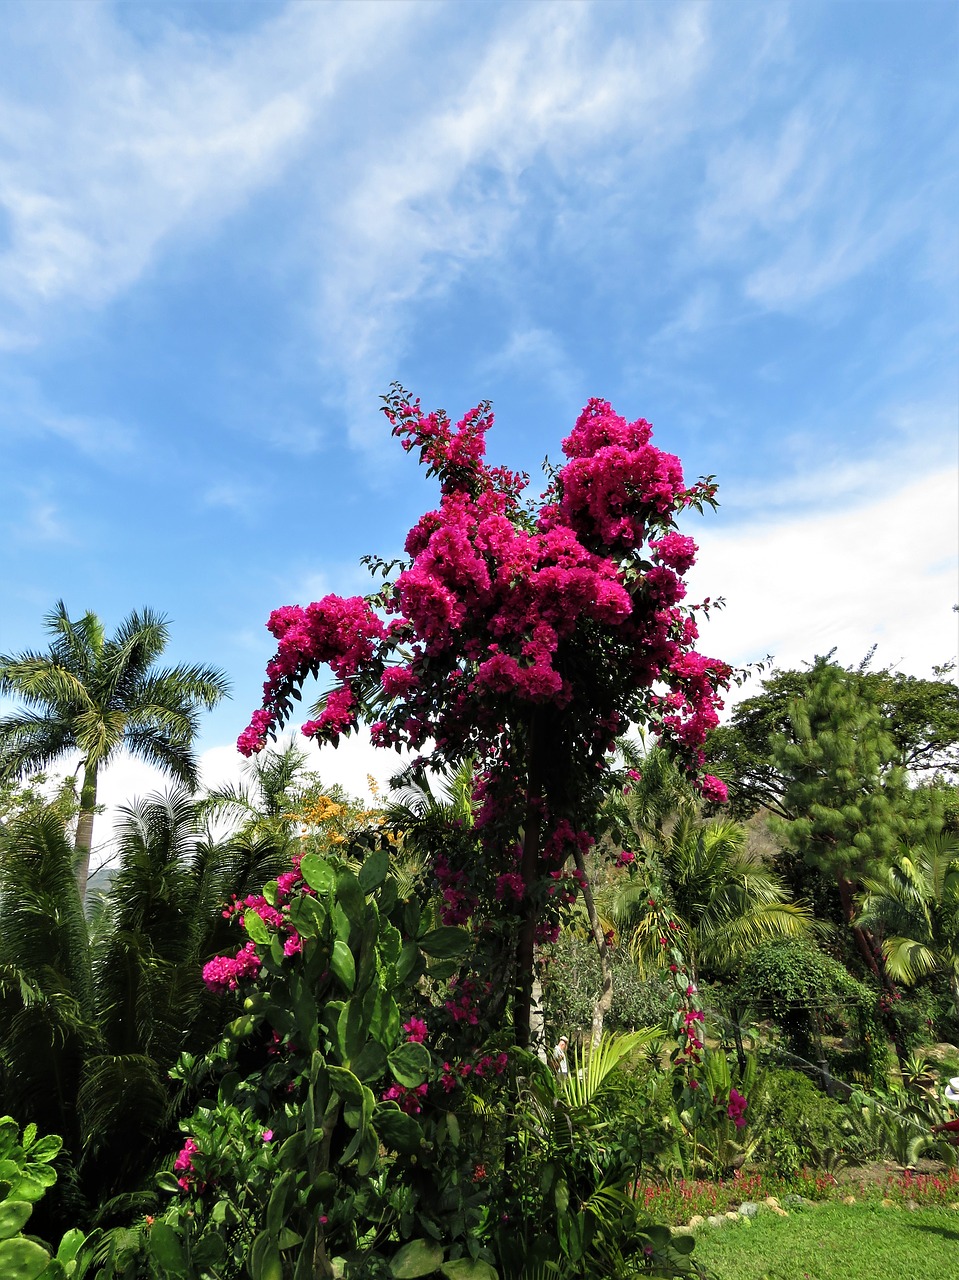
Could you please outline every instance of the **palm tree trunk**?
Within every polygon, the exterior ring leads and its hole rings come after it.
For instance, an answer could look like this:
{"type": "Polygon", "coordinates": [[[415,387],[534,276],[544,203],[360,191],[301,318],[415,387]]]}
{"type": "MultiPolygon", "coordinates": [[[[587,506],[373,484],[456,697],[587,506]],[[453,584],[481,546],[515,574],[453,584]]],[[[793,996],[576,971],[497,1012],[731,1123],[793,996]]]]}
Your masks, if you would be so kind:
{"type": "Polygon", "coordinates": [[[98,763],[86,761],[84,768],[84,774],[81,792],[75,847],[77,884],[81,902],[85,900],[86,889],[91,859],[93,829],[96,806],[98,763]]]}
{"type": "MultiPolygon", "coordinates": [[[[837,876],[838,885],[843,908],[847,921],[852,929],[858,946],[871,971],[884,991],[891,995],[895,989],[889,976],[884,956],[873,935],[855,923],[855,906],[852,895],[852,883],[840,872],[837,876]]],[[[890,1007],[887,1019],[900,1069],[904,1069],[907,1061],[907,1050],[899,1020],[894,1009],[890,1007]]]]}

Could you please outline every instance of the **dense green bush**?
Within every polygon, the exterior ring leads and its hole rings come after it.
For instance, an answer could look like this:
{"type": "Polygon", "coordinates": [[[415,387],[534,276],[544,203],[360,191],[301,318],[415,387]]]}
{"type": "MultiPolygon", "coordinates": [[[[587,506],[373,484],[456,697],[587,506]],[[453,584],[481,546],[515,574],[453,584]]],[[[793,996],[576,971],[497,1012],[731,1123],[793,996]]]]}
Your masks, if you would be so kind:
{"type": "Polygon", "coordinates": [[[797,1057],[815,1063],[822,1055],[822,1034],[827,1033],[850,1036],[858,1053],[856,1067],[871,1078],[885,1068],[885,1037],[876,1012],[877,995],[872,989],[852,977],[843,965],[804,939],[773,940],[756,949],[744,964],[733,995],[737,1003],[757,1017],[774,1020],[782,1030],[787,1049],[797,1057]]]}
{"type": "Polygon", "coordinates": [[[843,1121],[848,1109],[844,1104],[826,1095],[802,1072],[785,1069],[769,1069],[764,1078],[765,1127],[759,1153],[764,1162],[779,1175],[787,1176],[796,1173],[804,1166],[821,1167],[830,1163],[829,1153],[841,1149],[845,1141],[843,1121]]]}

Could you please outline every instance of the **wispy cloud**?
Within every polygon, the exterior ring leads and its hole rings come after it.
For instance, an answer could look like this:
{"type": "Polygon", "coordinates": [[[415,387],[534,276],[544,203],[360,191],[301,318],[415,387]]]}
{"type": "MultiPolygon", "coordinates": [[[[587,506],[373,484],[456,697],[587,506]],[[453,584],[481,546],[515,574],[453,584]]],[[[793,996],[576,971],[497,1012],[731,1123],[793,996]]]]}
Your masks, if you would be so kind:
{"type": "Polygon", "coordinates": [[[449,291],[472,264],[496,261],[519,230],[531,195],[528,170],[541,162],[558,176],[562,190],[554,216],[561,222],[566,198],[597,190],[596,151],[624,131],[632,138],[646,129],[655,137],[708,62],[706,18],[701,6],[681,7],[667,17],[644,8],[634,38],[608,41],[598,33],[597,11],[590,6],[539,5],[509,8],[479,50],[467,76],[391,139],[388,156],[368,156],[359,181],[344,190],[325,234],[337,254],[321,282],[317,313],[329,364],[343,380],[352,415],[351,435],[355,443],[366,443],[369,405],[378,385],[391,377],[415,315],[414,302],[449,291]]]}
{"type": "Polygon", "coordinates": [[[116,23],[116,11],[102,5],[20,6],[20,22],[7,35],[5,60],[28,59],[39,91],[0,94],[0,202],[8,214],[8,244],[0,254],[0,296],[20,314],[35,319],[48,304],[70,299],[97,306],[143,275],[167,235],[188,223],[193,236],[229,215],[255,190],[274,180],[294,155],[345,74],[355,74],[375,35],[403,20],[406,6],[387,6],[376,19],[371,6],[293,6],[250,36],[241,35],[213,41],[168,25],[147,45],[135,40],[116,23]],[[54,7],[59,35],[51,39],[50,22],[54,7]]]}
{"type": "Polygon", "coordinates": [[[104,462],[119,461],[133,454],[140,440],[140,434],[137,426],[99,413],[82,414],[66,411],[51,403],[39,384],[19,372],[5,371],[0,366],[0,436],[49,436],[68,444],[81,453],[104,462]]]}
{"type": "Polygon", "coordinates": [[[261,488],[246,482],[222,480],[208,487],[201,495],[203,505],[213,508],[224,508],[246,515],[258,509],[263,500],[263,493],[261,488]]]}
{"type": "Polygon", "coordinates": [[[557,400],[564,403],[575,402],[582,397],[583,373],[576,366],[576,362],[557,333],[544,328],[533,326],[513,330],[503,347],[480,362],[478,373],[482,377],[497,373],[523,373],[546,387],[557,400]]]}

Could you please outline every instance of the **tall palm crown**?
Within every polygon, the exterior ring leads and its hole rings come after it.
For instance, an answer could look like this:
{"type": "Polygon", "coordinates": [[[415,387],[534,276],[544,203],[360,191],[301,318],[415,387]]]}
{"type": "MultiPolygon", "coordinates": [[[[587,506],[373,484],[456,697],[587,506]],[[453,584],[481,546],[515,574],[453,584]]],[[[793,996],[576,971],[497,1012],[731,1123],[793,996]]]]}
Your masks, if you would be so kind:
{"type": "Polygon", "coordinates": [[[99,771],[123,749],[169,773],[181,784],[195,789],[199,778],[192,743],[197,733],[200,708],[210,709],[229,691],[226,676],[215,667],[182,665],[158,670],[154,666],[170,638],[166,619],[150,610],[131,613],[109,639],[99,618],[90,611],[73,622],[61,600],[44,621],[52,640],[49,651],[0,656],[0,692],[20,699],[25,707],[0,719],[0,775],[13,776],[40,770],[69,752],[79,752],[83,773],[76,841],[76,877],[83,897],[88,879],[99,771]]]}
{"type": "Polygon", "coordinates": [[[859,918],[859,925],[879,931],[889,973],[896,979],[910,985],[931,974],[941,974],[946,979],[955,1007],[959,1011],[959,838],[939,835],[916,847],[902,845],[896,859],[879,874],[865,880],[859,918]]]}
{"type": "Polygon", "coordinates": [[[784,884],[749,847],[746,829],[740,823],[720,818],[704,821],[690,786],[662,748],[652,748],[644,758],[635,760],[634,785],[627,791],[611,798],[606,811],[616,838],[639,853],[638,874],[626,880],[618,878],[597,893],[598,905],[643,969],[668,964],[670,947],[663,947],[662,938],[681,946],[694,972],[700,967],[721,973],[762,942],[777,937],[800,936],[815,929],[812,913],[806,906],[791,902],[784,884]]]}

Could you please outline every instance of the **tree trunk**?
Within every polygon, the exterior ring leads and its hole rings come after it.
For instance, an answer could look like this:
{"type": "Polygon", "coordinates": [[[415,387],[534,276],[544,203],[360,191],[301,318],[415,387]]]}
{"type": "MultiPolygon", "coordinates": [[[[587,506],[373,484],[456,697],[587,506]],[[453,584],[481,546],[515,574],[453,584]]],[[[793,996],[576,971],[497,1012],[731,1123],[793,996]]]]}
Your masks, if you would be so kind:
{"type": "Polygon", "coordinates": [[[85,765],[81,792],[75,846],[75,868],[79,895],[82,903],[85,897],[91,857],[94,821],[97,797],[97,782],[98,764],[87,761],[85,765]]]}
{"type": "Polygon", "coordinates": [[[843,873],[838,871],[836,876],[843,912],[848,924],[852,930],[858,948],[864,960],[876,979],[881,982],[882,977],[875,953],[869,942],[864,931],[854,923],[855,917],[855,905],[853,899],[853,885],[843,873]]]}
{"type": "MultiPolygon", "coordinates": [[[[892,995],[894,987],[887,970],[883,954],[872,935],[854,923],[855,909],[852,894],[852,883],[841,873],[837,873],[837,880],[844,913],[853,933],[860,951],[881,987],[887,994],[892,995]]],[[[886,1016],[889,1025],[900,1070],[904,1070],[908,1057],[906,1046],[899,1020],[890,1002],[890,1009],[886,1016]]]]}
{"type": "Polygon", "coordinates": [[[582,880],[582,888],[592,936],[599,954],[601,974],[601,991],[593,1009],[591,1031],[591,1042],[593,1049],[598,1045],[602,1037],[605,1017],[611,1007],[613,995],[612,975],[609,963],[609,946],[596,909],[594,900],[587,876],[584,855],[578,846],[573,857],[582,880]]]}
{"type": "Polygon", "coordinates": [[[530,725],[526,815],[521,865],[520,869],[524,886],[523,913],[519,936],[517,940],[515,990],[513,1007],[514,1041],[520,1048],[529,1048],[531,1042],[536,918],[532,891],[537,879],[542,821],[544,759],[539,730],[539,715],[534,711],[530,725]]]}

